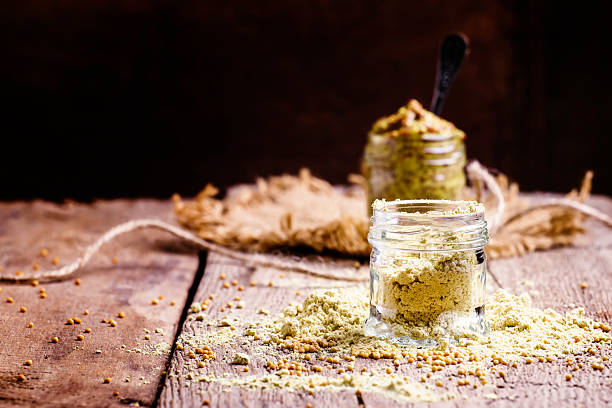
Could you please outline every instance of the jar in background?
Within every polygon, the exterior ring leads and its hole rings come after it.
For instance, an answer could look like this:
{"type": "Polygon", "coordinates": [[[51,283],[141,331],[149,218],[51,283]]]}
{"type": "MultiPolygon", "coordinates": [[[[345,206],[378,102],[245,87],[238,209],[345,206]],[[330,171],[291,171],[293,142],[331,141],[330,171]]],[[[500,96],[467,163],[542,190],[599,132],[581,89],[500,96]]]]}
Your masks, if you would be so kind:
{"type": "Polygon", "coordinates": [[[486,270],[484,248],[488,241],[488,236],[483,205],[472,201],[424,200],[391,201],[377,200],[373,205],[374,209],[368,239],[372,247],[370,266],[370,315],[365,325],[365,335],[390,338],[409,345],[426,347],[446,343],[453,343],[463,337],[485,336],[488,332],[488,324],[485,317],[486,270]]]}
{"type": "Polygon", "coordinates": [[[415,100],[411,100],[407,105],[400,108],[397,113],[380,119],[375,123],[369,135],[362,163],[362,171],[366,179],[368,206],[376,199],[442,199],[451,200],[456,199],[465,185],[465,176],[464,169],[466,158],[464,142],[465,134],[451,123],[426,110],[415,100]]]}

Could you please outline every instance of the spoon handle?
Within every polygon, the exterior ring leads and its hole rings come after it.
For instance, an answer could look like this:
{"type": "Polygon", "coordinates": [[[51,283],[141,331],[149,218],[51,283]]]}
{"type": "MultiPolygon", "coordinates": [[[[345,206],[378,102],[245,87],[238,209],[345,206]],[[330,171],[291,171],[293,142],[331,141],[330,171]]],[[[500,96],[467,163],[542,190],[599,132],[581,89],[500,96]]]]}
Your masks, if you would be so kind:
{"type": "Polygon", "coordinates": [[[461,33],[448,35],[444,40],[440,49],[440,53],[437,68],[437,72],[433,95],[430,110],[437,115],[440,115],[445,101],[456,74],[465,58],[469,53],[469,40],[467,36],[461,33]]]}

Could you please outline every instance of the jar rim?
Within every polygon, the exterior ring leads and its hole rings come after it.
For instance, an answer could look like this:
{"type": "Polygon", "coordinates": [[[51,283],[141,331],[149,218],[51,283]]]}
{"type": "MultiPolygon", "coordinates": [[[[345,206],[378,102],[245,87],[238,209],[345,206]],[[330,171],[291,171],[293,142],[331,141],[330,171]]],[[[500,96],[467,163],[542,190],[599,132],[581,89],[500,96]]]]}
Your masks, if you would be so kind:
{"type": "Polygon", "coordinates": [[[401,200],[387,201],[384,199],[380,200],[375,200],[372,205],[374,215],[392,214],[397,216],[424,217],[432,218],[441,217],[445,218],[480,215],[484,216],[485,209],[483,204],[476,201],[460,200],[443,200],[423,199],[401,200]],[[417,210],[416,211],[402,211],[407,209],[417,210]],[[424,212],[418,210],[428,210],[424,212]]]}

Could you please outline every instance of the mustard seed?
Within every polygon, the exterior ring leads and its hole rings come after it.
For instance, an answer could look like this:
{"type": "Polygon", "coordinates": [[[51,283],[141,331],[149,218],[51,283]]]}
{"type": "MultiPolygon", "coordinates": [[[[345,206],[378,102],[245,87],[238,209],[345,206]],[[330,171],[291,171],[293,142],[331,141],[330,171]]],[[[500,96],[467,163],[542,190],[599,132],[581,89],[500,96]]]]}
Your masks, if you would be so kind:
{"type": "Polygon", "coordinates": [[[42,299],[46,299],[47,296],[45,292],[41,292],[43,293],[40,293],[40,298],[42,299]]]}
{"type": "Polygon", "coordinates": [[[249,284],[251,284],[249,285],[253,287],[256,286],[256,282],[252,280],[251,280],[249,284]]]}
{"type": "Polygon", "coordinates": [[[156,299],[152,299],[151,304],[154,305],[158,305],[159,301],[156,299]]]}
{"type": "Polygon", "coordinates": [[[27,325],[28,328],[32,328],[34,327],[34,323],[33,322],[29,322],[27,325]]]}
{"type": "Polygon", "coordinates": [[[86,338],[82,335],[80,334],[76,336],[76,338],[78,341],[82,341],[86,338]]]}
{"type": "Polygon", "coordinates": [[[54,257],[52,261],[53,265],[58,265],[60,263],[60,259],[58,257],[54,257]]]}
{"type": "Polygon", "coordinates": [[[88,309],[86,309],[83,311],[83,315],[89,315],[89,313],[88,309]]]}
{"type": "Polygon", "coordinates": [[[112,380],[113,379],[106,377],[108,378],[104,378],[103,383],[108,384],[110,384],[112,380]]]}
{"type": "Polygon", "coordinates": [[[68,318],[66,322],[66,325],[73,325],[74,323],[73,319],[69,318],[68,318]]]}
{"type": "Polygon", "coordinates": [[[6,302],[7,303],[14,303],[14,299],[11,297],[7,297],[6,302]]]}
{"type": "Polygon", "coordinates": [[[231,283],[234,287],[235,286],[238,284],[237,280],[232,280],[231,283]]]}
{"type": "Polygon", "coordinates": [[[74,282],[74,284],[78,286],[81,285],[81,281],[80,279],[76,279],[74,282]]]}
{"type": "Polygon", "coordinates": [[[24,364],[27,366],[32,366],[33,364],[32,360],[26,360],[24,364]]]}
{"type": "Polygon", "coordinates": [[[170,306],[175,306],[176,304],[177,303],[173,300],[170,301],[170,306]]]}
{"type": "Polygon", "coordinates": [[[47,256],[49,253],[48,249],[46,248],[42,248],[40,252],[40,255],[43,257],[47,256]]]}
{"type": "Polygon", "coordinates": [[[228,288],[231,286],[226,282],[224,282],[223,285],[224,288],[228,288]]]}
{"type": "Polygon", "coordinates": [[[59,341],[58,337],[53,337],[51,340],[52,343],[58,343],[59,341]]]}
{"type": "Polygon", "coordinates": [[[26,313],[27,312],[27,308],[22,306],[20,309],[21,314],[22,313],[26,313]]]}
{"type": "Polygon", "coordinates": [[[33,280],[31,283],[31,285],[35,287],[39,285],[39,282],[37,280],[33,280]]]}
{"type": "Polygon", "coordinates": [[[120,318],[125,318],[126,315],[125,314],[123,311],[120,311],[117,316],[120,318]]]}
{"type": "Polygon", "coordinates": [[[112,261],[113,264],[117,264],[118,263],[118,259],[117,257],[113,257],[111,261],[112,261]]]}
{"type": "Polygon", "coordinates": [[[26,380],[26,377],[22,374],[18,374],[17,379],[17,380],[21,382],[26,380]]]}
{"type": "Polygon", "coordinates": [[[92,329],[91,331],[91,328],[85,328],[84,331],[86,333],[91,333],[92,329]]]}

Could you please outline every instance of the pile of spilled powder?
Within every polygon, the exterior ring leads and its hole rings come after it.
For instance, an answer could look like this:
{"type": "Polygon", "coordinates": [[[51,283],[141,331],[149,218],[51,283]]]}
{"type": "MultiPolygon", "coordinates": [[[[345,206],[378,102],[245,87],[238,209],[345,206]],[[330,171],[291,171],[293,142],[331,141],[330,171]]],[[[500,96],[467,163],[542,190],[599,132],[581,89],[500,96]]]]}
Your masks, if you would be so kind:
{"type": "MultiPolygon", "coordinates": [[[[453,347],[486,355],[494,354],[508,360],[515,360],[521,357],[560,357],[585,352],[595,343],[612,340],[608,334],[610,328],[585,317],[585,309],[577,308],[563,315],[551,309],[541,309],[533,307],[529,295],[525,294],[518,296],[513,295],[501,288],[487,299],[486,315],[491,327],[489,337],[466,337],[453,347]]],[[[337,348],[345,350],[356,347],[364,348],[369,344],[380,346],[379,341],[363,335],[363,324],[369,313],[368,294],[366,288],[330,289],[315,291],[306,298],[303,304],[294,304],[287,307],[278,319],[280,340],[307,344],[315,341],[331,343],[337,348]]],[[[395,345],[389,341],[390,347],[395,345]]]]}
{"type": "Polygon", "coordinates": [[[176,348],[185,355],[183,371],[177,374],[185,377],[187,384],[216,383],[228,392],[233,386],[265,390],[280,389],[291,392],[306,392],[311,395],[321,391],[340,391],[369,392],[402,402],[432,402],[454,398],[455,394],[445,387],[452,381],[458,385],[481,390],[480,395],[486,398],[494,389],[496,380],[505,378],[507,369],[523,364],[552,362],[560,358],[567,362],[566,380],[570,381],[572,372],[583,368],[603,372],[608,360],[606,344],[611,342],[610,327],[587,318],[583,309],[576,308],[563,315],[553,310],[533,307],[529,295],[514,296],[505,290],[499,290],[487,298],[486,315],[490,323],[489,337],[467,337],[454,344],[441,344],[436,348],[421,349],[397,344],[385,339],[364,336],[363,325],[369,314],[369,298],[367,287],[351,287],[338,289],[317,289],[306,297],[302,303],[291,303],[277,316],[261,311],[259,320],[246,323],[233,313],[217,321],[208,319],[194,309],[188,319],[207,326],[206,334],[182,334],[176,348]],[[206,368],[212,360],[230,365],[243,373],[215,375],[206,368]],[[399,366],[411,366],[408,375],[398,372],[399,366]],[[376,364],[373,360],[393,360],[393,368],[388,364],[376,364]],[[250,366],[264,372],[259,375],[250,375],[250,366]],[[237,355],[236,348],[249,353],[237,355]]]}

